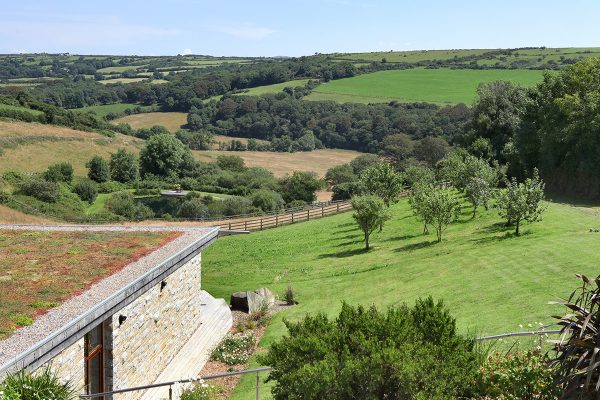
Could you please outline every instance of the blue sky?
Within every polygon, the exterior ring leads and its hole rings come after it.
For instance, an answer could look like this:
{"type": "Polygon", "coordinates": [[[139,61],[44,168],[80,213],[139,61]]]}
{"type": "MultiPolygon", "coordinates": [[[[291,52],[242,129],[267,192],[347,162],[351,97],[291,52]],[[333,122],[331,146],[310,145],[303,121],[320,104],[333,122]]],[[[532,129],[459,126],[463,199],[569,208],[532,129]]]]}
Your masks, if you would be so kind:
{"type": "Polygon", "coordinates": [[[4,0],[0,17],[0,53],[29,52],[68,52],[80,54],[114,54],[169,55],[181,53],[252,56],[293,56],[335,52],[470,48],[498,48],[532,46],[565,47],[600,46],[600,2],[596,0],[543,1],[533,0],[474,1],[398,0],[278,0],[220,0],[215,1],[191,0],[106,0],[98,1],[76,0],[31,1],[27,0],[12,1],[4,0]]]}

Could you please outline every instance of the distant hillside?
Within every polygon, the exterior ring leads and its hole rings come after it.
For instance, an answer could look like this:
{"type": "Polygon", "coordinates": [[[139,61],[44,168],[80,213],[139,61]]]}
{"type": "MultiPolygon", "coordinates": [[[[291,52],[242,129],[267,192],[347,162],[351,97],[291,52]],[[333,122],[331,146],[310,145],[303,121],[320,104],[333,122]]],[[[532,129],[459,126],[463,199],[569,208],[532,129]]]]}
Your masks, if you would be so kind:
{"type": "Polygon", "coordinates": [[[95,155],[106,156],[120,148],[125,148],[137,154],[143,145],[143,140],[119,134],[114,137],[104,136],[98,133],[81,131],[56,126],[22,122],[0,121],[0,171],[15,170],[30,172],[37,172],[45,170],[49,164],[65,161],[72,162],[76,174],[85,175],[87,171],[84,164],[95,155]]]}

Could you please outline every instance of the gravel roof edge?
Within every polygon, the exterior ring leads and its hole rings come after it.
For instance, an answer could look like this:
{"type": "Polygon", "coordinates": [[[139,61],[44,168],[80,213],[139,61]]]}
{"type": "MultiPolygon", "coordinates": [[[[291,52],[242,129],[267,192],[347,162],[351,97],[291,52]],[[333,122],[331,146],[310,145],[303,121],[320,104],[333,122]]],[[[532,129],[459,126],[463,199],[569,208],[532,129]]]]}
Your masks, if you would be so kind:
{"type": "Polygon", "coordinates": [[[25,368],[37,368],[50,360],[82,337],[99,323],[134,301],[148,290],[153,287],[191,259],[215,241],[219,234],[219,227],[203,228],[207,233],[184,248],[139,277],[104,300],[50,334],[44,339],[36,343],[9,361],[0,366],[0,383],[7,374],[13,373],[25,368]]]}

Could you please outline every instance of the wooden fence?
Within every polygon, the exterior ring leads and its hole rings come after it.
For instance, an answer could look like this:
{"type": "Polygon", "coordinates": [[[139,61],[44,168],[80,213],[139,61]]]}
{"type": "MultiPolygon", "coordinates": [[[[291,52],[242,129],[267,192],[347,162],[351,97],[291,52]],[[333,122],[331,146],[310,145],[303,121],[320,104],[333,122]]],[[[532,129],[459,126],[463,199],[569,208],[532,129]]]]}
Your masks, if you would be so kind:
{"type": "Polygon", "coordinates": [[[289,213],[278,214],[256,218],[252,218],[241,221],[224,221],[221,225],[222,229],[226,227],[230,230],[235,230],[256,231],[305,221],[339,213],[349,211],[353,208],[348,200],[347,202],[338,202],[334,204],[324,204],[319,207],[314,207],[306,210],[302,210],[289,213]]]}

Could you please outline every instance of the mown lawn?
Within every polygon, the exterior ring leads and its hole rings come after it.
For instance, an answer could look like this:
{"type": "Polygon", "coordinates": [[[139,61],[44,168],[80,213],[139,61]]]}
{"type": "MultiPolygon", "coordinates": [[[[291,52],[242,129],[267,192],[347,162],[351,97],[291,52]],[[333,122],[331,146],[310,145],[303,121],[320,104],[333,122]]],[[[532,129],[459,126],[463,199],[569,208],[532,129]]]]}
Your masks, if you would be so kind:
{"type": "Polygon", "coordinates": [[[529,86],[541,81],[545,71],[535,70],[483,70],[449,69],[415,69],[384,71],[331,81],[320,85],[309,95],[304,99],[317,101],[331,100],[343,103],[347,102],[364,103],[385,103],[393,101],[404,102],[426,102],[442,104],[472,103],[476,97],[476,89],[480,83],[501,80],[508,80],[525,86],[529,86]]]}
{"type": "MultiPolygon", "coordinates": [[[[299,305],[278,314],[272,321],[261,343],[264,347],[285,333],[282,318],[297,320],[307,313],[325,312],[333,316],[339,309],[343,300],[353,304],[375,304],[381,307],[414,301],[418,297],[431,295],[446,302],[464,333],[483,335],[520,330],[519,325],[552,323],[551,315],[564,311],[547,303],[559,296],[566,296],[577,284],[574,273],[598,274],[600,234],[588,232],[590,227],[600,226],[600,219],[585,210],[561,204],[550,203],[543,222],[525,226],[524,235],[515,238],[511,229],[505,229],[495,211],[483,212],[471,220],[471,209],[466,207],[459,221],[448,228],[443,243],[435,243],[434,234],[422,236],[422,226],[413,215],[406,201],[392,207],[394,216],[381,233],[374,234],[372,242],[376,248],[365,254],[361,236],[349,213],[244,236],[224,237],[205,251],[203,259],[203,288],[215,296],[228,298],[233,291],[254,289],[265,286],[280,294],[291,283],[298,293],[299,305]]],[[[235,399],[247,398],[253,379],[243,379],[235,399]]]]}

